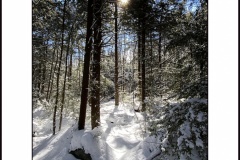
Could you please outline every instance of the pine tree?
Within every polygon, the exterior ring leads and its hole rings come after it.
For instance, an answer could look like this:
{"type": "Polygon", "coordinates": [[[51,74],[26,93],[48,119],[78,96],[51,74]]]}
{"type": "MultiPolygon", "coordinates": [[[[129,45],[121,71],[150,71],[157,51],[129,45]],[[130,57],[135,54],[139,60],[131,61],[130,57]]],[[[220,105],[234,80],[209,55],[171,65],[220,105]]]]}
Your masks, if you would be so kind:
{"type": "Polygon", "coordinates": [[[93,60],[92,71],[92,75],[91,79],[93,84],[92,86],[91,101],[91,119],[92,129],[100,125],[100,63],[101,59],[102,39],[102,29],[101,31],[102,22],[101,12],[102,6],[102,0],[95,0],[94,7],[94,14],[95,18],[94,27],[94,45],[93,60]]]}
{"type": "Polygon", "coordinates": [[[53,135],[55,135],[56,123],[56,116],[58,105],[59,98],[58,100],[59,92],[59,83],[60,73],[62,61],[63,51],[64,41],[64,37],[65,23],[64,25],[65,21],[65,17],[66,5],[66,0],[64,0],[63,12],[62,21],[62,31],[61,44],[61,48],[59,60],[59,63],[57,71],[57,82],[56,80],[57,86],[56,96],[54,108],[53,121],[53,135]]]}
{"type": "Polygon", "coordinates": [[[119,92],[118,77],[118,11],[117,0],[115,3],[115,77],[114,81],[115,87],[115,106],[118,106],[119,104],[119,92]]]}
{"type": "Polygon", "coordinates": [[[84,129],[85,125],[86,112],[87,104],[88,93],[89,79],[89,74],[90,60],[92,48],[92,33],[93,15],[93,0],[88,0],[87,15],[87,28],[86,43],[85,50],[84,63],[83,76],[82,83],[81,98],[80,111],[79,115],[78,128],[79,130],[84,129]]]}

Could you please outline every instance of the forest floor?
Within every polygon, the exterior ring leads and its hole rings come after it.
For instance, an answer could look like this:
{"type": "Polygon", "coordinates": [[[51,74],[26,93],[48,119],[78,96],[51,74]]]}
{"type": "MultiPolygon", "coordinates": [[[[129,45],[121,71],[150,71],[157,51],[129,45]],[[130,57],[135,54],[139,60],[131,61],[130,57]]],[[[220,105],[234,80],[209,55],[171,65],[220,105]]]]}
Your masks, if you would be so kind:
{"type": "MultiPolygon", "coordinates": [[[[151,159],[160,152],[156,138],[147,136],[149,134],[145,132],[146,128],[144,117],[142,113],[134,111],[134,106],[139,105],[134,103],[122,103],[116,108],[114,104],[114,100],[109,101],[101,104],[101,126],[91,131],[90,119],[87,119],[86,124],[85,130],[77,130],[77,122],[74,118],[66,117],[63,120],[62,129],[53,136],[51,131],[52,125],[52,116],[47,114],[43,109],[43,107],[36,108],[33,112],[33,128],[36,132],[36,136],[33,139],[33,150],[32,152],[33,160],[75,160],[76,158],[68,152],[83,147],[86,153],[90,153],[93,160],[144,160],[151,159]]],[[[87,118],[90,116],[89,110],[87,113],[87,118]]]]}

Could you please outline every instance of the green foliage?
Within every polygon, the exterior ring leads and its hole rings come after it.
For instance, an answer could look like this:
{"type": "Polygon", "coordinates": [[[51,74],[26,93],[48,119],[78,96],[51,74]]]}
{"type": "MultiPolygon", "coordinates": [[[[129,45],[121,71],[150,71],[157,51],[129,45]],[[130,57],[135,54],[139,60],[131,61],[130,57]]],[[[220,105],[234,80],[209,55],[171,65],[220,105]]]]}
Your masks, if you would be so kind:
{"type": "Polygon", "coordinates": [[[154,121],[153,121],[151,125],[150,130],[153,134],[157,136],[161,135],[159,131],[165,130],[164,138],[161,143],[160,147],[162,151],[161,157],[167,156],[171,156],[180,159],[194,159],[194,158],[206,160],[208,156],[208,107],[206,99],[189,99],[185,101],[173,104],[168,104],[160,109],[160,113],[154,115],[159,119],[154,121]]]}
{"type": "Polygon", "coordinates": [[[100,89],[101,87],[101,97],[112,97],[110,96],[114,95],[114,82],[107,78],[103,76],[101,76],[100,89]]]}

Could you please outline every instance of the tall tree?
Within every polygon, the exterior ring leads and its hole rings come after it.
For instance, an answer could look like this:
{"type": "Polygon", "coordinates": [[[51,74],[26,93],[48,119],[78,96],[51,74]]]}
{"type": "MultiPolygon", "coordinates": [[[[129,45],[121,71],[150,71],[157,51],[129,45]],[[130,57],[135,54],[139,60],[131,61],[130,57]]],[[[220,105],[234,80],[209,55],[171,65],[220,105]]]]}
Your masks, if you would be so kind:
{"type": "Polygon", "coordinates": [[[94,7],[95,22],[94,27],[94,48],[93,57],[92,74],[92,78],[91,76],[93,83],[92,88],[92,92],[91,97],[92,95],[91,102],[91,119],[92,129],[100,125],[99,122],[100,124],[100,65],[102,44],[102,32],[101,28],[102,24],[102,18],[101,13],[102,15],[101,9],[102,11],[102,0],[95,0],[94,7]]]}
{"type": "Polygon", "coordinates": [[[88,0],[87,13],[87,28],[86,43],[85,48],[84,65],[82,83],[81,98],[80,111],[79,115],[78,128],[79,130],[84,129],[85,125],[86,112],[87,104],[88,93],[89,79],[89,72],[90,60],[92,48],[92,34],[93,16],[93,0],[88,0]]]}
{"type": "MultiPolygon", "coordinates": [[[[145,63],[146,59],[145,54],[145,38],[146,30],[145,26],[146,20],[145,18],[146,14],[145,14],[143,10],[143,16],[141,23],[142,23],[142,34],[141,32],[142,36],[141,34],[142,40],[142,45],[141,43],[142,49],[142,54],[141,52],[142,58],[142,71],[141,69],[142,76],[141,74],[142,82],[141,86],[142,94],[141,96],[142,100],[141,98],[142,102],[142,111],[145,111],[146,109],[146,105],[145,100],[146,96],[145,92],[146,94],[145,79],[145,63]]],[[[142,11],[143,9],[144,11],[144,6],[145,6],[143,2],[142,11]]]]}
{"type": "Polygon", "coordinates": [[[119,92],[118,77],[118,11],[117,0],[115,3],[115,77],[114,81],[115,87],[115,106],[118,106],[119,104],[119,92]]]}
{"type": "Polygon", "coordinates": [[[142,95],[141,83],[142,79],[141,81],[142,77],[141,79],[141,27],[140,20],[138,20],[138,27],[137,36],[138,40],[137,38],[138,44],[138,56],[137,54],[138,58],[138,81],[139,95],[139,99],[140,99],[142,95]]]}
{"type": "Polygon", "coordinates": [[[64,79],[62,93],[62,97],[60,107],[60,114],[59,127],[59,131],[61,130],[62,120],[63,109],[65,100],[65,93],[66,85],[67,71],[67,67],[68,69],[67,65],[69,53],[70,45],[71,41],[71,37],[74,26],[74,23],[73,23],[69,32],[68,39],[67,49],[66,53],[65,62],[65,66],[64,79]]]}
{"type": "Polygon", "coordinates": [[[47,89],[47,93],[46,100],[49,101],[50,97],[49,99],[50,95],[50,90],[51,82],[53,81],[53,77],[52,76],[55,71],[54,67],[55,68],[54,66],[55,54],[56,49],[55,46],[52,54],[52,59],[50,72],[49,76],[50,75],[47,89]]]}
{"type": "Polygon", "coordinates": [[[58,100],[59,92],[59,83],[60,73],[62,61],[63,52],[64,44],[64,33],[65,27],[64,29],[65,25],[65,18],[66,4],[66,0],[64,0],[63,12],[62,21],[62,30],[61,45],[61,49],[60,53],[59,62],[57,73],[57,87],[56,96],[54,108],[53,121],[53,135],[55,135],[56,123],[56,116],[58,104],[59,98],[58,100]]]}
{"type": "Polygon", "coordinates": [[[53,75],[52,76],[53,78],[51,78],[50,88],[49,93],[47,99],[48,102],[50,100],[53,88],[54,79],[55,72],[57,68],[58,58],[59,60],[59,54],[57,49],[56,53],[57,51],[57,55],[55,64],[53,70],[53,74],[52,72],[53,75]]]}
{"type": "Polygon", "coordinates": [[[141,94],[142,111],[145,111],[146,107],[145,101],[146,93],[146,83],[145,78],[146,72],[145,74],[146,62],[145,64],[146,60],[145,54],[146,50],[145,44],[146,40],[145,36],[147,32],[147,30],[151,27],[148,27],[152,24],[146,23],[147,19],[148,21],[150,16],[151,19],[150,13],[154,12],[152,10],[151,4],[153,2],[149,0],[131,0],[127,8],[127,12],[130,16],[127,17],[131,19],[132,19],[132,24],[131,22],[132,27],[136,32],[137,30],[138,41],[140,41],[138,46],[139,52],[142,52],[139,55],[140,64],[139,66],[141,69],[141,94]],[[141,64],[141,68],[140,66],[141,64]]]}

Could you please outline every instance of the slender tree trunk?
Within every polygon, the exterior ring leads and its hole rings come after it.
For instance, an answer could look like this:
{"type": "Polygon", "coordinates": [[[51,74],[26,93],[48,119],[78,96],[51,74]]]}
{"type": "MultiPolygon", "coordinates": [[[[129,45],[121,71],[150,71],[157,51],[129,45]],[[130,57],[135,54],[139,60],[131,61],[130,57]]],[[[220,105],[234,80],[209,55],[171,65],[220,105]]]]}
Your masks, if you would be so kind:
{"type": "Polygon", "coordinates": [[[119,104],[119,93],[118,78],[118,30],[117,19],[118,15],[117,2],[115,2],[115,82],[114,80],[115,86],[115,106],[118,106],[119,104]]]}
{"type": "Polygon", "coordinates": [[[46,51],[43,56],[43,67],[42,65],[43,68],[42,73],[41,88],[41,94],[44,94],[45,85],[46,75],[46,65],[47,65],[46,61],[47,49],[47,45],[46,47],[46,51]]]}
{"type": "MultiPolygon", "coordinates": [[[[161,26],[158,32],[159,32],[159,40],[158,44],[159,42],[158,49],[159,61],[159,65],[160,77],[159,75],[160,87],[162,83],[162,54],[161,56],[162,50],[162,28],[161,26]]],[[[159,23],[160,27],[162,24],[164,7],[162,4],[161,9],[161,14],[159,23]]],[[[160,93],[161,99],[162,97],[162,93],[160,93]]]]}
{"type": "Polygon", "coordinates": [[[125,38],[125,30],[124,32],[124,47],[123,54],[122,53],[123,57],[122,63],[123,61],[122,66],[122,82],[123,80],[122,87],[122,91],[124,94],[125,86],[125,72],[124,68],[125,70],[124,64],[125,66],[125,49],[126,45],[125,38]]]}
{"type": "Polygon", "coordinates": [[[54,66],[52,65],[54,65],[55,53],[55,46],[53,52],[52,56],[52,60],[51,64],[50,75],[47,88],[47,97],[46,95],[47,102],[49,102],[49,98],[50,86],[52,79],[52,75],[54,66]]]}
{"type": "MultiPolygon", "coordinates": [[[[72,60],[73,54],[71,52],[70,56],[70,60],[69,69],[69,77],[73,76],[72,75],[72,60]]],[[[69,80],[71,80],[70,78],[69,80]]]]}
{"type": "Polygon", "coordinates": [[[89,69],[90,67],[90,71],[89,80],[90,80],[89,85],[90,90],[89,91],[89,99],[88,97],[89,101],[88,101],[90,108],[92,104],[92,99],[93,95],[92,94],[93,92],[92,91],[93,87],[93,54],[91,54],[90,63],[91,61],[92,63],[91,63],[89,69]]]}
{"type": "Polygon", "coordinates": [[[80,54],[80,50],[78,47],[79,54],[79,58],[78,71],[79,87],[79,91],[81,88],[81,81],[82,83],[81,78],[81,57],[83,60],[83,55],[82,58],[80,54]]]}
{"type": "Polygon", "coordinates": [[[142,80],[141,75],[141,35],[140,28],[141,30],[140,26],[140,22],[139,21],[138,31],[139,29],[138,34],[138,81],[139,95],[139,99],[141,99],[141,94],[142,96],[141,89],[141,78],[142,80]]]}
{"type": "Polygon", "coordinates": [[[150,32],[149,34],[150,38],[150,80],[149,78],[150,84],[150,91],[148,92],[148,96],[149,95],[153,96],[153,87],[154,83],[151,82],[154,82],[153,67],[153,42],[152,38],[153,40],[153,35],[151,31],[150,32]]]}
{"type": "Polygon", "coordinates": [[[59,132],[61,130],[62,120],[63,106],[64,106],[65,98],[65,90],[66,86],[65,88],[66,84],[66,79],[67,75],[66,77],[67,73],[67,60],[69,47],[69,43],[68,45],[67,54],[66,53],[65,67],[64,80],[62,92],[62,97],[60,105],[60,112],[59,127],[59,132]]]}
{"type": "MultiPolygon", "coordinates": [[[[161,46],[162,40],[162,36],[160,30],[159,33],[159,43],[158,41],[159,45],[158,48],[159,62],[159,69],[160,73],[159,80],[160,81],[159,85],[161,86],[162,82],[162,70],[161,72],[162,68],[162,57],[161,52],[162,44],[161,46]]],[[[162,93],[160,93],[161,99],[162,97],[162,93]]]]}
{"type": "Polygon", "coordinates": [[[60,72],[62,61],[63,50],[64,36],[64,30],[65,14],[66,4],[66,0],[64,0],[63,16],[62,29],[62,34],[61,47],[61,51],[59,60],[59,64],[57,74],[57,83],[56,81],[57,85],[56,97],[55,102],[54,112],[53,119],[53,135],[55,135],[56,123],[56,113],[58,104],[59,88],[59,84],[60,72]]]}
{"type": "Polygon", "coordinates": [[[135,90],[134,87],[134,78],[135,68],[134,70],[135,58],[134,54],[135,52],[136,46],[135,44],[134,52],[132,52],[133,54],[132,53],[133,58],[132,61],[132,88],[130,92],[133,92],[133,98],[132,96],[133,100],[133,106],[134,104],[135,95],[134,90],[135,90]]]}
{"type": "Polygon", "coordinates": [[[101,18],[101,14],[102,0],[95,0],[94,10],[95,18],[96,16],[95,22],[96,20],[94,27],[94,45],[93,64],[93,71],[92,78],[93,82],[92,93],[91,97],[92,95],[91,115],[91,119],[92,129],[93,129],[101,124],[99,124],[100,122],[100,68],[101,50],[102,46],[101,42],[102,38],[101,29],[102,24],[101,18]]]}
{"type": "Polygon", "coordinates": [[[68,76],[68,80],[69,84],[68,88],[71,88],[72,72],[72,60],[73,54],[71,51],[70,58],[69,70],[68,74],[69,72],[68,76]]]}
{"type": "Polygon", "coordinates": [[[93,0],[88,0],[88,4],[87,26],[86,44],[85,48],[84,65],[83,76],[82,83],[81,98],[80,111],[79,115],[78,128],[79,130],[84,129],[85,123],[86,114],[87,102],[88,95],[89,77],[89,67],[91,54],[92,48],[92,37],[91,39],[92,33],[93,15],[93,0]]]}
{"type": "Polygon", "coordinates": [[[145,97],[145,88],[146,90],[145,85],[145,60],[146,62],[145,57],[145,15],[143,16],[142,25],[142,98],[141,96],[142,100],[142,111],[145,111],[146,110],[145,97]]]}
{"type": "Polygon", "coordinates": [[[123,52],[123,57],[122,70],[122,82],[123,80],[122,85],[122,91],[124,94],[125,88],[125,74],[124,67],[125,69],[124,63],[125,65],[125,57],[124,59],[125,55],[123,52]]]}
{"type": "Polygon", "coordinates": [[[42,71],[41,73],[42,63],[39,63],[38,70],[38,78],[37,82],[38,80],[37,86],[39,94],[40,93],[41,83],[41,79],[42,71]]]}
{"type": "Polygon", "coordinates": [[[125,65],[125,57],[124,59],[125,55],[124,52],[122,56],[123,56],[122,63],[123,61],[122,66],[122,91],[124,94],[125,88],[125,69],[124,71],[125,65]]]}
{"type": "Polygon", "coordinates": [[[57,52],[57,58],[54,66],[53,73],[53,77],[51,79],[50,89],[48,97],[48,100],[50,100],[52,93],[53,85],[55,72],[57,67],[59,55],[58,54],[58,49],[57,52]]]}
{"type": "Polygon", "coordinates": [[[61,105],[60,109],[61,107],[60,114],[59,128],[59,132],[61,130],[62,122],[62,118],[63,110],[65,99],[65,92],[66,84],[67,72],[68,64],[67,66],[69,51],[70,47],[71,39],[73,28],[74,25],[72,24],[69,35],[67,48],[65,62],[65,67],[64,80],[62,94],[62,98],[60,106],[61,105]]]}
{"type": "Polygon", "coordinates": [[[43,65],[42,77],[42,81],[41,90],[41,94],[44,94],[45,86],[46,72],[46,64],[43,65]]]}
{"type": "Polygon", "coordinates": [[[152,36],[152,32],[150,32],[150,61],[151,59],[150,68],[151,82],[152,80],[153,76],[152,78],[153,74],[153,70],[152,72],[153,66],[153,45],[152,36]]]}
{"type": "Polygon", "coordinates": [[[159,30],[159,44],[158,48],[159,62],[160,71],[162,67],[161,61],[162,62],[161,58],[162,60],[161,53],[161,49],[162,45],[161,47],[162,40],[161,33],[159,30]]]}
{"type": "Polygon", "coordinates": [[[44,94],[45,87],[46,83],[45,84],[46,78],[46,74],[47,62],[48,48],[48,40],[47,40],[45,49],[44,58],[44,63],[42,64],[44,64],[43,68],[43,72],[42,83],[41,93],[44,94]]]}
{"type": "MultiPolygon", "coordinates": [[[[46,53],[45,54],[46,50],[41,50],[42,52],[40,58],[41,67],[40,68],[40,74],[41,72],[40,76],[41,74],[40,79],[39,92],[42,96],[44,87],[45,75],[45,71],[46,73],[45,68],[45,59],[46,61],[45,57],[46,53]]],[[[41,43],[43,49],[44,49],[45,43],[42,38],[41,43]]],[[[44,35],[43,32],[41,36],[43,39],[44,35]]]]}

